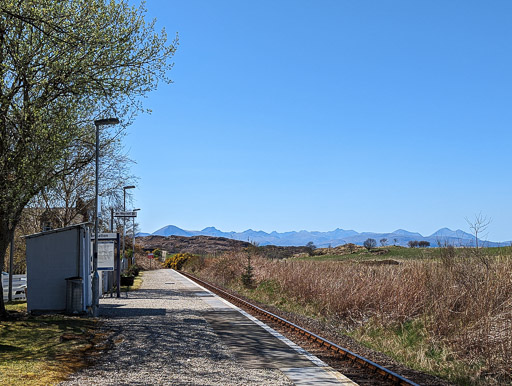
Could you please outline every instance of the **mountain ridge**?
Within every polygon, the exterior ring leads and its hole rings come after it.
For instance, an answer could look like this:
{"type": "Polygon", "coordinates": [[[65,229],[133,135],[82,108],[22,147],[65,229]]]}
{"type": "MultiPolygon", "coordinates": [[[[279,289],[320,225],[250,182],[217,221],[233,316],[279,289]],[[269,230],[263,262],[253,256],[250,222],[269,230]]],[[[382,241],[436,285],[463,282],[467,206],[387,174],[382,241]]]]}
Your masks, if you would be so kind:
{"type": "MultiPolygon", "coordinates": [[[[458,229],[454,231],[445,227],[440,229],[428,236],[424,236],[417,232],[412,232],[402,229],[398,229],[390,233],[360,232],[338,228],[327,232],[301,230],[297,231],[279,232],[273,231],[269,233],[262,231],[256,231],[252,229],[248,229],[242,232],[224,232],[213,226],[207,227],[200,231],[185,230],[173,225],[168,225],[155,231],[150,235],[163,236],[183,236],[187,237],[202,236],[222,237],[235,240],[256,243],[260,245],[293,246],[303,246],[310,242],[319,247],[333,247],[349,243],[362,245],[366,239],[373,238],[379,243],[386,238],[385,245],[396,245],[407,246],[409,241],[428,241],[433,246],[443,245],[466,246],[475,246],[475,236],[458,229]]],[[[510,242],[499,242],[487,241],[479,239],[480,244],[491,247],[510,245],[510,242]]]]}

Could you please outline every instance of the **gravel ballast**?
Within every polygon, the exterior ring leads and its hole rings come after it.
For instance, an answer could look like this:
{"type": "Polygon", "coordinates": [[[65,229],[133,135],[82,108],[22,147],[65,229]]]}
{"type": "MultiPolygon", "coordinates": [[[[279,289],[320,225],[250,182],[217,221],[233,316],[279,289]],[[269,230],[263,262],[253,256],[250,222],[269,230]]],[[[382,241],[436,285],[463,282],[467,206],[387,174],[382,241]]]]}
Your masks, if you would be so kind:
{"type": "Polygon", "coordinates": [[[183,282],[174,279],[170,270],[145,271],[141,289],[121,298],[103,298],[100,302],[100,313],[104,330],[112,333],[113,348],[92,359],[92,365],[71,376],[63,385],[91,384],[96,385],[146,385],[150,384],[197,385],[290,385],[290,380],[278,369],[249,369],[242,367],[224,345],[202,316],[202,312],[207,311],[209,307],[207,303],[185,290],[183,282]]]}

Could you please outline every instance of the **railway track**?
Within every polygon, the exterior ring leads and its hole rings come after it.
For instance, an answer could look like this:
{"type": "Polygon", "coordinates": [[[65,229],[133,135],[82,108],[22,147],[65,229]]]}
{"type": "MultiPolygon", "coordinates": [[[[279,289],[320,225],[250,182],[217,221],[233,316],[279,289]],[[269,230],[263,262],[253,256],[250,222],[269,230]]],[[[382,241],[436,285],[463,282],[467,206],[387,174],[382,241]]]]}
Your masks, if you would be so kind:
{"type": "Polygon", "coordinates": [[[343,373],[354,381],[360,384],[375,384],[414,385],[418,386],[416,382],[411,381],[380,365],[353,352],[317,335],[275,314],[265,310],[257,306],[218,287],[187,273],[180,271],[180,273],[211,291],[235,304],[249,313],[258,315],[259,319],[263,319],[273,327],[281,332],[288,331],[288,337],[293,340],[298,341],[294,337],[301,341],[296,343],[304,346],[304,339],[308,342],[308,350],[313,347],[316,347],[314,354],[319,356],[333,368],[343,373]]]}

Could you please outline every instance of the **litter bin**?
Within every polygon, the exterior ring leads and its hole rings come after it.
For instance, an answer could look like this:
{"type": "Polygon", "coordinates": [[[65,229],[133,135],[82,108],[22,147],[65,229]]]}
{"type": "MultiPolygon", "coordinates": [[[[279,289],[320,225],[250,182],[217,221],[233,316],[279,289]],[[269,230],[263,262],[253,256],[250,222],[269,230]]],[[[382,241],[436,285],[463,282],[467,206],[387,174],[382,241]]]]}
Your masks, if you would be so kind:
{"type": "Polygon", "coordinates": [[[66,279],[66,314],[77,314],[83,312],[83,279],[80,277],[71,277],[66,279]]]}

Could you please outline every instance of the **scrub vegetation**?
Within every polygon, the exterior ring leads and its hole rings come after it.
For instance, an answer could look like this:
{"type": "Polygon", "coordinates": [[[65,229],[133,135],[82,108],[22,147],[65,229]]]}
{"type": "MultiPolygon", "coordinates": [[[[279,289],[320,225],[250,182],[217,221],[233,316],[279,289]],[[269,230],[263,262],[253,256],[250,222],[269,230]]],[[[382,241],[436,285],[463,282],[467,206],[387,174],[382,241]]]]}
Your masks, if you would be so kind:
{"type": "Polygon", "coordinates": [[[365,345],[387,354],[408,366],[460,384],[485,384],[508,383],[512,381],[512,256],[510,248],[495,249],[431,248],[427,249],[387,247],[388,253],[377,255],[359,250],[344,256],[315,256],[299,259],[273,260],[256,255],[251,251],[225,253],[221,257],[194,259],[193,271],[201,277],[238,291],[246,296],[289,312],[293,312],[319,320],[365,345]],[[248,252],[251,256],[253,284],[250,288],[242,284],[246,272],[248,252]]]}

